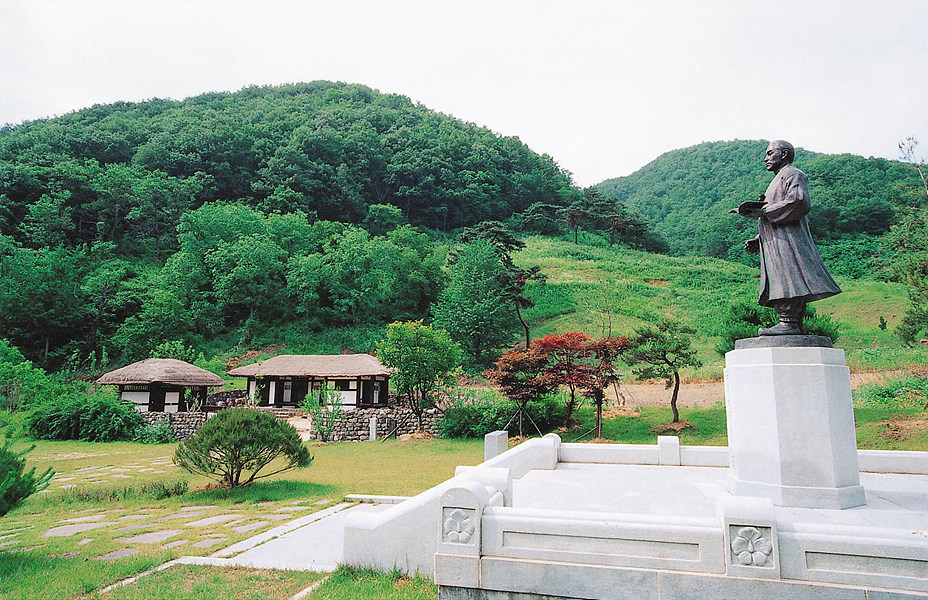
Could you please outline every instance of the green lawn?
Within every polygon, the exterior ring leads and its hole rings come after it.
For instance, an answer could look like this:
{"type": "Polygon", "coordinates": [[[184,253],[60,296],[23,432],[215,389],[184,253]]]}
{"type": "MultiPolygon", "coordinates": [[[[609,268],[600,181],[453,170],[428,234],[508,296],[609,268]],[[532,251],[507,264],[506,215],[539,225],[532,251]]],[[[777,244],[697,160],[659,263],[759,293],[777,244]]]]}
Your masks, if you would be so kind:
{"type": "MultiPolygon", "coordinates": [[[[53,466],[57,473],[48,492],[37,494],[0,519],[0,564],[0,599],[77,598],[182,555],[206,555],[280,524],[331,505],[350,493],[413,495],[451,477],[457,465],[473,465],[483,460],[482,440],[392,441],[332,444],[310,447],[315,459],[310,468],[284,473],[245,489],[233,491],[195,491],[209,482],[204,478],[191,476],[168,463],[176,445],[148,445],[131,443],[40,442],[28,457],[30,465],[53,466]],[[191,492],[158,500],[146,494],[145,489],[158,481],[188,480],[191,492]],[[126,537],[169,530],[181,530],[165,543],[186,539],[186,543],[165,549],[161,543],[140,544],[123,541],[126,537]],[[45,537],[46,530],[74,524],[79,523],[113,523],[102,527],[64,537],[45,537]],[[231,521],[210,527],[185,529],[182,523],[229,514],[231,521]],[[140,551],[135,555],[108,560],[98,558],[128,547],[140,551]],[[263,522],[267,525],[245,532],[236,532],[233,527],[263,522]],[[196,545],[221,536],[220,541],[205,548],[196,545]],[[188,508],[192,516],[174,519],[188,508]],[[130,531],[116,531],[132,525],[140,525],[130,531]]],[[[276,597],[257,585],[258,598],[288,598],[296,592],[284,591],[276,597]]],[[[203,579],[224,589],[226,576],[203,579]]],[[[246,590],[232,597],[251,598],[246,590]]]]}

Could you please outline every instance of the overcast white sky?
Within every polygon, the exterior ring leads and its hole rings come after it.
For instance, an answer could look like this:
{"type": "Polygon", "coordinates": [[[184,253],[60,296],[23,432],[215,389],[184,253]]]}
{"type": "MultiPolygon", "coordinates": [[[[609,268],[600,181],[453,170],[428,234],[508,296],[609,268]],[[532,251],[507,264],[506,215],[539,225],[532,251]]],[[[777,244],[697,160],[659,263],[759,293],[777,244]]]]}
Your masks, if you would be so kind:
{"type": "Polygon", "coordinates": [[[897,158],[897,142],[911,134],[922,140],[921,152],[928,155],[928,0],[919,0],[543,1],[251,1],[161,0],[84,1],[0,0],[0,124],[58,115],[98,103],[157,97],[179,99],[209,91],[233,91],[251,84],[274,84],[321,79],[361,83],[382,91],[406,95],[428,107],[524,140],[535,151],[550,154],[584,186],[634,171],[666,151],[712,140],[784,138],[813,151],[897,158]]]}

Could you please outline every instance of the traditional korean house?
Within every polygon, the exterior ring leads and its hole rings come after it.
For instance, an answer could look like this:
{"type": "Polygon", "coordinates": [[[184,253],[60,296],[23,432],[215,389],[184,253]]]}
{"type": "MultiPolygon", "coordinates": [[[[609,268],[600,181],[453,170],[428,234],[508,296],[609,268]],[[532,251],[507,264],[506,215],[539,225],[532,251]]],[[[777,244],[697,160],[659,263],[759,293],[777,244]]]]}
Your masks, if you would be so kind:
{"type": "Polygon", "coordinates": [[[183,361],[174,359],[150,358],[104,374],[95,383],[103,385],[117,385],[122,398],[131,401],[140,412],[184,412],[194,404],[202,405],[209,387],[225,386],[225,381],[213,373],[183,361]]]}
{"type": "Polygon", "coordinates": [[[347,410],[385,405],[388,399],[388,387],[390,371],[373,356],[366,354],[345,355],[282,355],[256,363],[228,370],[227,374],[234,377],[246,377],[248,396],[256,398],[260,406],[298,406],[308,396],[319,398],[323,387],[333,388],[341,393],[342,407],[347,410]]]}

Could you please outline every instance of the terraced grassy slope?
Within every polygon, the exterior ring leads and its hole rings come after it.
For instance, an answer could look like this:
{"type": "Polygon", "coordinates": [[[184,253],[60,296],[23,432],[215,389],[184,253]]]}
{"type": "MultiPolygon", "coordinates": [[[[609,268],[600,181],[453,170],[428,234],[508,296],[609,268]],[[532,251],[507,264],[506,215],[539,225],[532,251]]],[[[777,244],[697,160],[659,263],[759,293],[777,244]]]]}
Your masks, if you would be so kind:
{"type": "MultiPolygon", "coordinates": [[[[720,378],[724,362],[714,349],[724,316],[732,302],[756,302],[759,273],[756,269],[727,261],[703,257],[672,257],[625,249],[585,244],[575,245],[569,241],[542,237],[526,238],[526,248],[514,257],[521,266],[540,265],[547,278],[545,284],[531,284],[527,292],[536,304],[527,313],[534,338],[553,331],[580,330],[597,337],[608,334],[627,335],[661,314],[689,323],[698,332],[693,342],[706,366],[686,374],[692,378],[720,378]]],[[[880,370],[906,368],[924,368],[928,363],[928,348],[905,348],[892,332],[908,303],[904,287],[898,284],[869,280],[856,280],[837,277],[844,293],[815,303],[816,310],[837,319],[841,326],[841,336],[836,345],[846,350],[849,364],[853,370],[880,370]],[[884,331],[879,328],[881,315],[888,325],[884,331]]]]}

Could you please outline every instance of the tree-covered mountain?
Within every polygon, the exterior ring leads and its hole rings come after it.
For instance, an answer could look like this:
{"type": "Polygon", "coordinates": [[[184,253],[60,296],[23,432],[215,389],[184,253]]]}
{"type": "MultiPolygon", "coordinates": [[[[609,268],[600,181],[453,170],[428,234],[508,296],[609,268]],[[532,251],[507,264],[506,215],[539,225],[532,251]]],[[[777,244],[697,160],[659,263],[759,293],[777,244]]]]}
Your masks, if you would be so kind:
{"type": "Polygon", "coordinates": [[[400,208],[411,223],[439,230],[449,230],[489,219],[502,220],[538,201],[562,205],[579,193],[550,157],[537,155],[516,138],[502,136],[429,109],[397,94],[384,94],[364,86],[320,81],[279,87],[250,87],[235,93],[209,93],[182,101],[156,100],[99,105],[52,119],[32,121],[0,129],[0,233],[33,247],[61,244],[73,247],[86,242],[113,242],[122,250],[142,255],[151,249],[166,254],[176,249],[175,229],[183,213],[215,200],[237,201],[266,213],[303,211],[321,219],[359,223],[372,205],[392,204],[400,208]]]}
{"type": "MultiPolygon", "coordinates": [[[[642,214],[667,241],[675,254],[695,254],[741,260],[743,240],[753,236],[754,222],[728,213],[729,209],[764,192],[772,176],[765,169],[762,161],[767,141],[730,141],[706,143],[666,153],[631,175],[604,181],[596,186],[602,193],[615,198],[642,214]]],[[[817,154],[797,147],[795,165],[808,174],[813,207],[809,220],[813,235],[823,248],[823,255],[837,259],[839,269],[866,268],[867,262],[878,250],[875,240],[887,232],[893,223],[897,207],[919,202],[921,183],[914,169],[900,162],[876,158],[865,158],[848,154],[837,155],[817,154]]],[[[849,276],[862,273],[846,272],[849,276]]]]}

